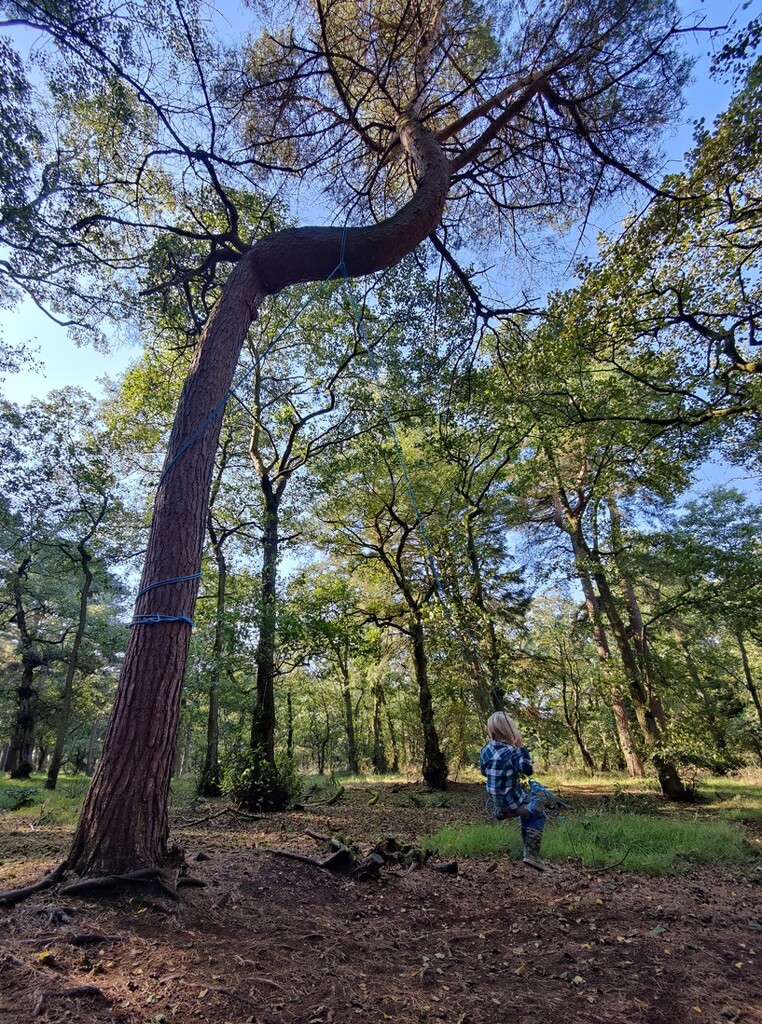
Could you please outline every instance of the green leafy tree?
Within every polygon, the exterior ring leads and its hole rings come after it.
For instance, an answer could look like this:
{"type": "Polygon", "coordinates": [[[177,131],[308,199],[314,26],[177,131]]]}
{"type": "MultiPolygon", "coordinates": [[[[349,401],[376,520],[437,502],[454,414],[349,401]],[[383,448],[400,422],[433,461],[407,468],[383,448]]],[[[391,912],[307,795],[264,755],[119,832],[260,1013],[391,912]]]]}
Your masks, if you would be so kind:
{"type": "Polygon", "coordinates": [[[59,111],[77,96],[89,131],[103,110],[108,131],[94,130],[76,150],[76,166],[61,160],[55,188],[41,190],[49,244],[15,248],[12,273],[31,289],[53,295],[82,313],[83,279],[93,277],[94,256],[123,272],[137,265],[126,241],[144,254],[146,235],[174,234],[168,216],[152,219],[154,209],[165,210],[168,166],[178,168],[173,184],[190,175],[205,180],[228,227],[210,231],[198,216],[208,256],[190,271],[169,264],[164,282],[181,286],[191,274],[215,276],[219,264],[235,264],[203,329],[177,412],[150,535],[137,612],[169,616],[162,626],[133,629],[111,725],[72,847],[71,865],[82,873],[110,873],[168,862],[167,794],[189,630],[176,612],[192,613],[220,416],[247,330],[263,299],[297,282],[324,280],[340,266],[352,277],[392,267],[443,223],[475,237],[483,229],[485,212],[496,219],[497,233],[528,221],[529,228],[570,217],[618,191],[622,180],[644,182],[657,134],[676,110],[687,67],[678,50],[679,18],[669,0],[565,5],[540,2],[528,10],[501,4],[488,20],[479,6],[460,2],[298,4],[292,26],[266,34],[221,88],[212,88],[216,57],[187,9],[145,3],[139,7],[54,6],[23,0],[7,5],[12,21],[46,34],[65,54],[66,69],[55,68],[59,111]],[[326,183],[365,220],[365,226],[287,228],[252,241],[244,237],[226,178],[258,172],[287,175],[309,173],[313,184],[326,183]],[[195,89],[185,111],[175,106],[177,74],[187,70],[195,89]],[[171,91],[158,79],[170,59],[171,91]],[[70,269],[79,257],[85,273],[77,279],[70,269]],[[132,743],[135,728],[151,742],[132,743]],[[152,780],[149,789],[134,785],[140,777],[152,780]]]}

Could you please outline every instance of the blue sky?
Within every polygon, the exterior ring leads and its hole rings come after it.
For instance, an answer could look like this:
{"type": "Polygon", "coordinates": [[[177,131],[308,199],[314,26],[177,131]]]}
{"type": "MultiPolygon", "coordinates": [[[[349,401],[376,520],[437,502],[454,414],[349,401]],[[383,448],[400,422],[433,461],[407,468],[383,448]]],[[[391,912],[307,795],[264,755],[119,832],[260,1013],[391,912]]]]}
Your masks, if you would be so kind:
{"type": "MultiPolygon", "coordinates": [[[[80,386],[96,394],[103,393],[99,382],[106,376],[117,377],[139,353],[123,345],[106,355],[89,348],[77,348],[65,332],[28,301],[12,310],[0,310],[0,329],[6,341],[29,343],[41,365],[39,369],[26,370],[8,377],[0,386],[0,392],[14,402],[23,403],[35,396],[43,396],[51,389],[71,385],[80,386]]],[[[710,39],[704,35],[689,38],[689,48],[697,57],[693,84],[687,93],[688,102],[681,127],[663,143],[667,159],[665,170],[673,171],[681,167],[683,154],[691,145],[693,121],[704,116],[709,124],[727,103],[728,89],[710,81],[708,77],[710,39]]],[[[228,38],[241,37],[240,24],[252,24],[251,11],[243,12],[239,0],[217,0],[220,11],[218,23],[221,34],[228,38]]],[[[705,16],[707,24],[718,24],[734,9],[724,0],[682,0],[681,6],[687,13],[697,11],[705,16]]],[[[761,0],[753,0],[752,9],[759,6],[761,0]]],[[[752,8],[745,15],[751,16],[752,8]]]]}

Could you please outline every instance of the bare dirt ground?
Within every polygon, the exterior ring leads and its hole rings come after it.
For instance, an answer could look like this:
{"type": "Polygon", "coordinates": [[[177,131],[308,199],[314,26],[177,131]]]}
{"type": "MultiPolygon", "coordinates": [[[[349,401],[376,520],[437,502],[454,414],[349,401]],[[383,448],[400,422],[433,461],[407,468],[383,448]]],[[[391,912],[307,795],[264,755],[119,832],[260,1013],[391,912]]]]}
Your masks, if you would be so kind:
{"type": "MultiPolygon", "coordinates": [[[[428,1022],[446,1024],[609,1024],[664,1024],[762,1022],[762,872],[752,867],[730,877],[704,869],[672,879],[653,879],[617,870],[591,873],[569,863],[539,874],[514,861],[463,860],[453,877],[428,866],[412,872],[385,868],[379,881],[356,883],[323,870],[265,852],[266,846],[317,855],[316,843],[304,831],[338,832],[366,847],[390,834],[409,842],[452,822],[480,820],[484,796],[480,786],[456,783],[448,808],[413,807],[401,798],[417,787],[382,786],[379,802],[368,807],[368,791],[348,789],[340,804],[248,822],[225,815],[194,826],[178,821],[173,837],[184,847],[191,870],[207,887],[180,890],[180,903],[149,893],[110,899],[65,899],[54,888],[0,913],[0,1024],[34,1021],[133,1024],[239,1024],[366,1024],[428,1022]]],[[[10,826],[0,819],[0,889],[35,880],[65,857],[71,830],[10,826]]]]}

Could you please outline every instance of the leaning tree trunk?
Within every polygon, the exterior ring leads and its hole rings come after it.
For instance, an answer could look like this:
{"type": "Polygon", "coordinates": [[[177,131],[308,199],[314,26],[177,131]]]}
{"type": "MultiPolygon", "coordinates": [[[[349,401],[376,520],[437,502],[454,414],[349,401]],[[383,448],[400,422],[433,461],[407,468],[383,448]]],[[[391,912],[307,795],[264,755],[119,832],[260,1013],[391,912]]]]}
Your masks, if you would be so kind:
{"type": "Polygon", "coordinates": [[[663,793],[669,800],[682,801],[691,800],[691,793],[682,782],[677,767],[672,758],[655,751],[662,738],[664,723],[661,706],[652,690],[647,689],[641,676],[641,664],[629,638],[628,632],[620,616],[602,567],[598,566],[593,573],[604,611],[611,626],[620,654],[636,713],[647,746],[651,752],[651,758],[663,793]]]}
{"type": "MultiPolygon", "coordinates": [[[[609,624],[618,649],[638,722],[664,795],[670,800],[683,801],[691,799],[691,794],[682,782],[674,760],[658,752],[658,744],[662,738],[664,725],[663,712],[655,692],[644,683],[642,668],[643,663],[631,641],[631,636],[622,619],[611,589],[605,568],[597,552],[592,551],[584,536],[580,517],[571,513],[567,504],[565,532],[570,536],[576,563],[582,566],[597,589],[599,605],[609,624]]],[[[560,493],[555,496],[559,508],[562,500],[560,493]]],[[[632,617],[634,609],[629,606],[628,611],[632,617]]]]}
{"type": "Polygon", "coordinates": [[[423,733],[424,749],[422,772],[425,781],[434,789],[443,790],[447,787],[448,767],[440,746],[434,718],[432,698],[428,682],[428,661],[425,651],[423,623],[419,612],[414,615],[411,632],[412,651],[418,691],[420,718],[423,733]]]}
{"type": "Polygon", "coordinates": [[[136,609],[138,624],[132,629],[102,755],[83,807],[69,856],[70,864],[81,874],[112,874],[170,863],[168,806],[169,784],[190,631],[187,621],[195,606],[209,495],[222,415],[245,337],[263,299],[294,283],[325,280],[335,273],[341,256],[347,275],[360,277],[395,265],[431,233],[439,223],[450,183],[451,166],[435,138],[411,118],[403,118],[398,127],[401,144],[413,162],[420,183],[413,198],[390,220],[365,228],[296,228],[274,233],[253,245],[232,271],[203,332],[179,401],[157,497],[136,609]]]}

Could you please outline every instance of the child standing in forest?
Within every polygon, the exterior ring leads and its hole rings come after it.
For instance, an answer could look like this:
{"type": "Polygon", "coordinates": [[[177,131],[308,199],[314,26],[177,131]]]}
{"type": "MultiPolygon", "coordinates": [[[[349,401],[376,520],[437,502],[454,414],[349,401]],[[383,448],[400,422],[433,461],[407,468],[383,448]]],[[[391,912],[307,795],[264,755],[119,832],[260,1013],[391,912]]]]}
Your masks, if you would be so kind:
{"type": "Polygon", "coordinates": [[[515,721],[505,712],[496,712],[489,717],[487,724],[488,743],[481,749],[480,762],[481,773],[486,777],[487,793],[494,806],[493,814],[497,818],[519,817],[524,848],[523,863],[541,871],[546,868],[540,856],[540,850],[546,815],[540,799],[532,796],[520,784],[520,776],[532,774],[533,769],[531,757],[523,741],[515,721]]]}

